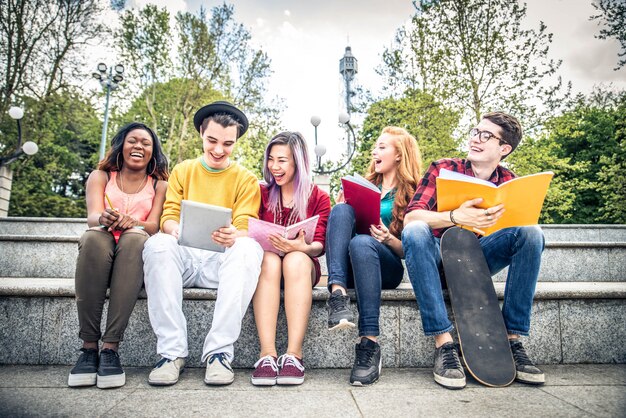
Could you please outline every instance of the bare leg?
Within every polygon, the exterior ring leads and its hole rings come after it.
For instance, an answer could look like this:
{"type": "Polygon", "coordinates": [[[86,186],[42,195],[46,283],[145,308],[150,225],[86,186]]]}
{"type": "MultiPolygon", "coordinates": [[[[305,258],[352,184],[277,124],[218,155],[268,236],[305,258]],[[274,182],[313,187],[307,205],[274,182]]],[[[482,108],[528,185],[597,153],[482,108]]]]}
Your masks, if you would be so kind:
{"type": "Polygon", "coordinates": [[[255,319],[260,342],[260,358],[268,355],[277,357],[276,344],[276,335],[277,319],[280,302],[280,290],[281,270],[282,266],[280,257],[276,254],[266,251],[264,253],[259,280],[256,290],[252,300],[255,319]]]}
{"type": "Polygon", "coordinates": [[[293,252],[286,255],[283,260],[283,272],[285,284],[284,298],[288,329],[288,344],[287,353],[295,356],[302,359],[302,348],[306,331],[308,326],[308,322],[312,301],[312,287],[315,271],[314,265],[311,259],[305,254],[301,252],[293,252]]]}
{"type": "Polygon", "coordinates": [[[346,295],[347,293],[346,289],[340,284],[333,283],[332,285],[331,283],[331,293],[338,289],[342,292],[343,295],[346,295]]]}
{"type": "Polygon", "coordinates": [[[438,348],[442,345],[448,342],[452,342],[453,340],[451,334],[446,332],[442,334],[434,336],[436,349],[437,348],[438,348]]]}

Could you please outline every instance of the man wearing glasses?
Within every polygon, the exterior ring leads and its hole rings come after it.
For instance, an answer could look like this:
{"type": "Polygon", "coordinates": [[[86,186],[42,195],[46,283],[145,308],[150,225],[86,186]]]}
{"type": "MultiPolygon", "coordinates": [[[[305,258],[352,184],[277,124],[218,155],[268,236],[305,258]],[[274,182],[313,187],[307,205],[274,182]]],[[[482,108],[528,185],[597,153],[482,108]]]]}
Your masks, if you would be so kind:
{"type": "MultiPolygon", "coordinates": [[[[436,178],[442,168],[489,181],[497,186],[514,178],[515,174],[499,163],[518,146],[522,136],[522,130],[517,118],[502,112],[494,112],[483,115],[479,124],[469,132],[469,150],[466,159],[455,158],[438,160],[431,164],[418,186],[415,195],[406,210],[402,240],[408,273],[418,302],[425,336],[434,336],[435,350],[434,378],[436,382],[449,389],[459,389],[465,387],[466,381],[455,344],[450,333],[453,328],[444,303],[440,278],[442,267],[440,252],[440,237],[446,229],[455,225],[462,225],[482,230],[495,224],[506,209],[502,204],[485,209],[476,207],[482,202],[481,198],[470,200],[453,210],[444,212],[437,212],[436,178]]],[[[492,275],[509,266],[502,312],[516,366],[516,380],[531,384],[542,384],[546,381],[543,372],[534,365],[528,357],[520,341],[520,336],[527,336],[529,331],[531,311],[544,243],[543,233],[538,226],[506,228],[479,239],[482,250],[492,275]]]]}

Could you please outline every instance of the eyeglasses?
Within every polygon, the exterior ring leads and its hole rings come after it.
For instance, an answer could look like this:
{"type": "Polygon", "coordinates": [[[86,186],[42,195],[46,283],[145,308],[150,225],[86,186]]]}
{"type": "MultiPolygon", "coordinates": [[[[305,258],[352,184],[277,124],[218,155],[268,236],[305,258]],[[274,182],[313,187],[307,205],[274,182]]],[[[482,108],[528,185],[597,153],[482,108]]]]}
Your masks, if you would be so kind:
{"type": "Polygon", "coordinates": [[[500,141],[504,141],[503,140],[492,133],[488,131],[482,131],[476,128],[474,128],[469,131],[469,137],[472,138],[478,135],[479,140],[482,144],[488,141],[493,138],[494,138],[500,141]]]}

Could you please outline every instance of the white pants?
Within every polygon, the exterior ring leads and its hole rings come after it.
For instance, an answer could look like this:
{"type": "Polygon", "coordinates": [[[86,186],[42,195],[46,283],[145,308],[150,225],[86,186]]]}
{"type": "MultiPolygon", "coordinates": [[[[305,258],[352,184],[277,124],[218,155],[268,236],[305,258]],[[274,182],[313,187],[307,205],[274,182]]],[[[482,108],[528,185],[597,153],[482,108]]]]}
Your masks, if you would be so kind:
{"type": "Polygon", "coordinates": [[[234,245],[222,253],[196,249],[179,245],[174,237],[168,234],[158,233],[147,240],[143,249],[144,271],[144,278],[150,322],[157,338],[157,352],[160,356],[171,359],[188,357],[188,347],[186,319],[182,311],[183,287],[213,288],[218,290],[211,328],[204,342],[202,359],[203,363],[211,355],[217,353],[226,353],[228,358],[232,361],[234,354],[233,344],[239,337],[242,321],[257,286],[264,251],[257,242],[247,237],[237,238],[234,245]]]}

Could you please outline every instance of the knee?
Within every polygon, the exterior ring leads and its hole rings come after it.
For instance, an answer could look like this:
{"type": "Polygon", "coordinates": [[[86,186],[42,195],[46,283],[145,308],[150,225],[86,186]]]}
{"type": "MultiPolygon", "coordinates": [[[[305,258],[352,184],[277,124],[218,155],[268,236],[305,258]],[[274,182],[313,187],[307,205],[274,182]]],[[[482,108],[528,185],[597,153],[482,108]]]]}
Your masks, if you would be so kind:
{"type": "Polygon", "coordinates": [[[542,229],[538,226],[528,226],[524,227],[521,227],[519,231],[519,237],[523,245],[527,245],[540,250],[543,251],[545,244],[545,238],[542,229]]]}
{"type": "Polygon", "coordinates": [[[240,256],[242,261],[245,263],[250,263],[255,266],[260,266],[262,262],[264,252],[260,244],[250,237],[240,237],[235,240],[235,242],[231,248],[227,249],[227,256],[240,256]]]}
{"type": "Polygon", "coordinates": [[[313,263],[310,257],[306,254],[299,251],[295,251],[290,253],[286,254],[282,261],[282,266],[283,272],[288,271],[295,271],[300,270],[307,267],[313,267],[313,263]]]}
{"type": "Polygon", "coordinates": [[[144,243],[143,253],[142,253],[144,262],[147,262],[150,258],[154,256],[161,257],[163,253],[169,252],[174,252],[178,245],[177,241],[175,237],[169,234],[161,233],[157,233],[147,239],[144,243]]]}
{"type": "Polygon", "coordinates": [[[143,250],[144,246],[149,237],[145,231],[140,230],[126,230],[121,236],[118,243],[118,250],[129,251],[138,251],[140,254],[143,250]]]}
{"type": "Polygon", "coordinates": [[[79,243],[79,251],[84,251],[100,253],[105,253],[112,250],[112,247],[114,243],[114,237],[109,233],[100,228],[96,229],[88,229],[81,237],[79,243]]]}
{"type": "Polygon", "coordinates": [[[347,218],[354,218],[354,209],[349,205],[344,203],[340,203],[333,207],[329,216],[329,223],[331,219],[335,220],[339,219],[344,220],[347,218]]]}
{"type": "Polygon", "coordinates": [[[276,254],[268,251],[264,253],[261,266],[261,276],[267,276],[276,275],[280,276],[281,272],[282,262],[281,258],[276,254]]]}
{"type": "Polygon", "coordinates": [[[415,246],[422,247],[427,245],[432,239],[432,231],[430,227],[426,222],[420,221],[413,221],[404,227],[401,236],[403,247],[408,246],[415,246]]]}
{"type": "Polygon", "coordinates": [[[375,242],[377,241],[369,235],[359,234],[352,238],[349,244],[349,254],[352,259],[360,257],[370,258],[376,251],[375,242]]]}

